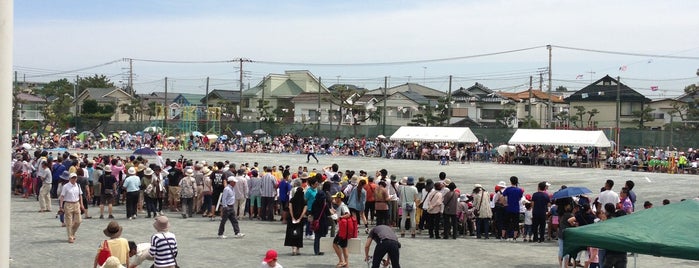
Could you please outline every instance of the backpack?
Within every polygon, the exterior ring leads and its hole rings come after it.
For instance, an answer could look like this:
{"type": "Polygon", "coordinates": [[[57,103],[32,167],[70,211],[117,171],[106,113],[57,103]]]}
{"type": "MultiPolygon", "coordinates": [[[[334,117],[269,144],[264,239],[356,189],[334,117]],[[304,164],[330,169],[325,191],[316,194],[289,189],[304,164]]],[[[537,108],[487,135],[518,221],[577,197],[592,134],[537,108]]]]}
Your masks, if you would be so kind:
{"type": "Polygon", "coordinates": [[[339,219],[338,223],[339,227],[338,234],[337,234],[340,239],[347,240],[358,237],[358,223],[357,219],[353,216],[352,216],[348,218],[343,218],[339,219]]]}

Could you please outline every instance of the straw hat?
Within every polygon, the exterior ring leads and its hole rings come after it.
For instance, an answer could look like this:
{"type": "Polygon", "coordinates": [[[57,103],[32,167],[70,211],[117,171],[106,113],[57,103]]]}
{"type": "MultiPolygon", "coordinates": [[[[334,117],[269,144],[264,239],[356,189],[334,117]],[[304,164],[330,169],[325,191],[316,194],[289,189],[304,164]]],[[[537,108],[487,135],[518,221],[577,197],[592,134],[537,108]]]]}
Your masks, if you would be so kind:
{"type": "Polygon", "coordinates": [[[107,258],[105,262],[102,266],[102,268],[116,268],[125,267],[123,266],[122,266],[118,257],[114,256],[109,256],[111,257],[107,258]]]}
{"type": "Polygon", "coordinates": [[[154,173],[154,171],[150,168],[146,168],[144,172],[144,175],[149,176],[153,175],[154,173]]]}
{"type": "Polygon", "coordinates": [[[155,221],[153,225],[157,232],[167,232],[169,229],[170,226],[168,217],[166,216],[159,216],[155,218],[155,221]]]}
{"type": "Polygon", "coordinates": [[[119,237],[121,235],[123,228],[115,221],[111,221],[108,225],[103,231],[104,235],[111,238],[115,237],[119,237]]]}
{"type": "Polygon", "coordinates": [[[110,173],[112,172],[111,167],[111,165],[107,165],[105,166],[104,167],[104,171],[110,173]]]}

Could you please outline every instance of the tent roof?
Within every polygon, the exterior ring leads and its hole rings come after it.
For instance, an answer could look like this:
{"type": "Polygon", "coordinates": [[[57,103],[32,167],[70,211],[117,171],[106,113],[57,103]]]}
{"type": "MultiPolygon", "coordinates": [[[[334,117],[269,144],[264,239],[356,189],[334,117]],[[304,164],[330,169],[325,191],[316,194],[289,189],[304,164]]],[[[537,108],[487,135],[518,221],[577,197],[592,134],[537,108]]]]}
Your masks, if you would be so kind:
{"type": "Polygon", "coordinates": [[[577,146],[611,147],[611,144],[603,131],[565,130],[537,129],[518,129],[511,138],[508,143],[510,144],[537,145],[577,146]]]}
{"type": "Polygon", "coordinates": [[[431,142],[450,142],[473,143],[479,142],[474,133],[468,127],[423,127],[401,126],[396,132],[389,138],[394,141],[408,141],[431,142]]]}
{"type": "Polygon", "coordinates": [[[695,199],[639,211],[629,215],[611,219],[600,223],[566,229],[564,236],[564,253],[575,253],[589,246],[615,251],[628,252],[658,256],[694,260],[699,260],[699,228],[696,228],[696,224],[699,220],[699,201],[695,199]]]}

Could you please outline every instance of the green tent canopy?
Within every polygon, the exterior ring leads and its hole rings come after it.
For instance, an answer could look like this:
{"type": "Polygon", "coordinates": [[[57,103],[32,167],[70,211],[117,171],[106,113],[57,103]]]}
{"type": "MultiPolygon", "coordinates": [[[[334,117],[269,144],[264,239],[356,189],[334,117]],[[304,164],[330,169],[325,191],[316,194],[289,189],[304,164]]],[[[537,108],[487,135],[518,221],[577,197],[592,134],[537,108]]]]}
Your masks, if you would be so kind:
{"type": "Polygon", "coordinates": [[[699,200],[693,199],[678,203],[671,204],[638,211],[632,214],[585,226],[566,229],[564,236],[564,253],[572,256],[589,246],[609,250],[692,260],[699,260],[699,216],[699,200]]]}

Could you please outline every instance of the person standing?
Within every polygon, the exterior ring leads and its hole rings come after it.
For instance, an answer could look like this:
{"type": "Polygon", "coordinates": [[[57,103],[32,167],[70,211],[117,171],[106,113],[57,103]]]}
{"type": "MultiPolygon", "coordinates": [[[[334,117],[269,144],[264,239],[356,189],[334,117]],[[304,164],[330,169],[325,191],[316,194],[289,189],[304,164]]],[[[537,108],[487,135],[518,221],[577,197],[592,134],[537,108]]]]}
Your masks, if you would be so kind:
{"type": "Polygon", "coordinates": [[[443,196],[441,192],[444,184],[440,181],[434,183],[434,188],[427,196],[425,201],[426,207],[425,211],[428,215],[429,227],[429,237],[431,238],[440,239],[440,235],[439,232],[440,228],[441,216],[443,201],[443,196]]]}
{"type": "Polygon", "coordinates": [[[457,238],[458,225],[456,213],[458,204],[459,195],[455,193],[456,186],[452,181],[447,187],[449,191],[443,196],[443,206],[444,204],[443,214],[444,232],[443,239],[448,239],[450,235],[453,240],[457,238]]]}
{"type": "MultiPolygon", "coordinates": [[[[400,268],[400,264],[399,262],[401,245],[394,231],[389,226],[383,225],[378,225],[371,229],[364,247],[365,257],[365,262],[370,260],[369,252],[372,242],[377,242],[373,253],[372,268],[379,268],[384,256],[387,255],[393,268],[400,268]]],[[[389,263],[384,263],[385,265],[389,263]]]]}
{"type": "Polygon", "coordinates": [[[380,180],[374,194],[375,198],[376,221],[376,225],[390,225],[389,220],[389,207],[388,202],[390,199],[387,188],[387,184],[386,180],[380,180]]]}
{"type": "Polygon", "coordinates": [[[610,203],[614,205],[615,205],[620,202],[619,201],[619,195],[615,192],[612,189],[614,185],[614,181],[610,179],[609,179],[605,182],[604,191],[599,194],[598,201],[601,203],[602,207],[602,211],[603,211],[609,214],[613,212],[614,211],[606,211],[605,208],[606,204],[610,203]]]}
{"type": "Polygon", "coordinates": [[[126,190],[126,214],[127,218],[132,220],[136,218],[136,212],[140,186],[141,182],[140,178],[136,174],[136,169],[133,167],[129,167],[127,171],[128,177],[125,179],[122,187],[126,190]]]}
{"type": "Polygon", "coordinates": [[[548,182],[543,181],[538,184],[538,191],[532,195],[531,201],[532,205],[532,217],[533,241],[540,243],[544,242],[546,222],[546,218],[550,201],[550,196],[545,192],[548,186],[548,182]]]}
{"type": "Polygon", "coordinates": [[[505,209],[505,223],[506,229],[503,230],[501,236],[504,239],[511,237],[512,240],[516,240],[518,236],[519,232],[520,201],[523,195],[523,189],[518,187],[518,179],[515,175],[510,177],[511,186],[506,188],[501,194],[507,199],[507,205],[505,209]]]}
{"type": "Polygon", "coordinates": [[[415,228],[416,224],[416,219],[415,215],[416,209],[416,204],[420,204],[420,198],[417,189],[414,185],[416,180],[411,176],[407,178],[406,183],[407,185],[400,187],[400,198],[399,202],[402,210],[401,220],[399,226],[401,237],[405,237],[405,229],[409,230],[412,238],[415,238],[416,232],[415,228]],[[407,218],[410,218],[410,223],[409,227],[405,227],[407,218]]]}
{"type": "Polygon", "coordinates": [[[272,174],[272,170],[268,167],[264,167],[265,173],[261,179],[260,195],[261,197],[261,219],[264,221],[274,221],[274,199],[277,193],[276,188],[277,190],[278,185],[276,179],[272,174]]]}
{"type": "Polygon", "coordinates": [[[144,175],[141,181],[142,188],[144,188],[144,201],[147,213],[146,218],[151,218],[151,212],[155,217],[157,214],[155,203],[155,196],[156,192],[153,183],[153,179],[154,171],[150,168],[146,168],[143,173],[144,175]]]}
{"type": "Polygon", "coordinates": [[[235,235],[233,236],[236,238],[241,238],[245,236],[245,234],[241,233],[239,228],[238,221],[236,218],[235,205],[236,198],[235,197],[235,192],[234,188],[237,182],[237,178],[233,176],[228,178],[228,185],[225,187],[221,196],[221,221],[219,225],[218,232],[218,238],[223,239],[228,238],[224,234],[226,221],[230,221],[234,230],[235,235]]]}
{"type": "Polygon", "coordinates": [[[281,208],[281,220],[283,224],[287,224],[288,218],[289,207],[288,205],[290,198],[291,189],[292,187],[290,179],[290,174],[288,170],[283,171],[282,179],[279,183],[278,191],[279,193],[279,201],[281,208]]]}
{"type": "Polygon", "coordinates": [[[236,218],[239,220],[244,216],[245,212],[246,201],[249,197],[248,179],[245,174],[245,170],[242,168],[237,171],[237,177],[238,181],[235,188],[236,196],[236,204],[235,202],[236,210],[236,218]]]}
{"type": "Polygon", "coordinates": [[[69,243],[75,243],[75,235],[81,223],[81,210],[84,210],[82,196],[83,192],[77,184],[77,174],[73,173],[70,173],[69,178],[69,183],[66,183],[62,188],[59,198],[59,204],[61,204],[59,212],[63,212],[65,216],[65,224],[67,231],[69,243]]]}
{"type": "Polygon", "coordinates": [[[180,192],[180,200],[182,208],[181,209],[182,217],[185,219],[193,216],[193,200],[196,196],[196,182],[194,176],[193,178],[194,172],[191,168],[185,170],[185,176],[181,179],[179,184],[180,192]]]}
{"type": "Polygon", "coordinates": [[[250,172],[251,176],[249,182],[250,203],[249,208],[250,206],[249,216],[251,221],[254,218],[260,219],[262,215],[260,214],[261,208],[261,195],[262,181],[260,177],[258,177],[258,171],[254,169],[250,172]]]}
{"type": "Polygon", "coordinates": [[[107,164],[104,168],[104,172],[102,176],[97,180],[101,185],[100,215],[100,219],[104,218],[103,214],[105,203],[108,207],[108,219],[114,219],[112,212],[115,195],[117,191],[117,185],[116,178],[112,175],[111,166],[107,164]]]}
{"type": "Polygon", "coordinates": [[[177,167],[177,162],[173,161],[170,164],[171,168],[170,168],[167,176],[168,182],[168,201],[169,207],[171,212],[179,211],[180,193],[180,189],[179,184],[184,174],[177,167]]]}
{"type": "Polygon", "coordinates": [[[289,214],[289,218],[286,223],[287,225],[284,246],[288,246],[292,247],[292,255],[300,255],[299,249],[303,247],[303,239],[304,227],[306,223],[307,206],[304,197],[304,192],[302,188],[296,188],[296,190],[293,194],[288,206],[289,214]]]}
{"type": "Polygon", "coordinates": [[[177,263],[176,258],[178,254],[178,247],[176,237],[173,233],[169,232],[170,225],[169,220],[166,216],[157,216],[153,225],[156,231],[156,233],[151,236],[151,240],[149,253],[153,258],[154,262],[153,267],[158,268],[173,268],[177,267],[177,263]]]}
{"type": "Polygon", "coordinates": [[[90,219],[93,217],[89,216],[88,209],[88,202],[90,201],[91,197],[91,189],[90,189],[88,180],[86,176],[85,169],[77,169],[77,173],[76,173],[78,176],[77,183],[80,187],[82,192],[82,199],[84,210],[80,212],[84,215],[85,219],[90,219]]]}
{"type": "Polygon", "coordinates": [[[41,167],[37,173],[37,176],[42,183],[41,190],[40,188],[39,196],[40,212],[51,212],[51,207],[50,190],[52,186],[52,175],[50,167],[50,163],[48,161],[44,161],[41,163],[41,167]]]}

